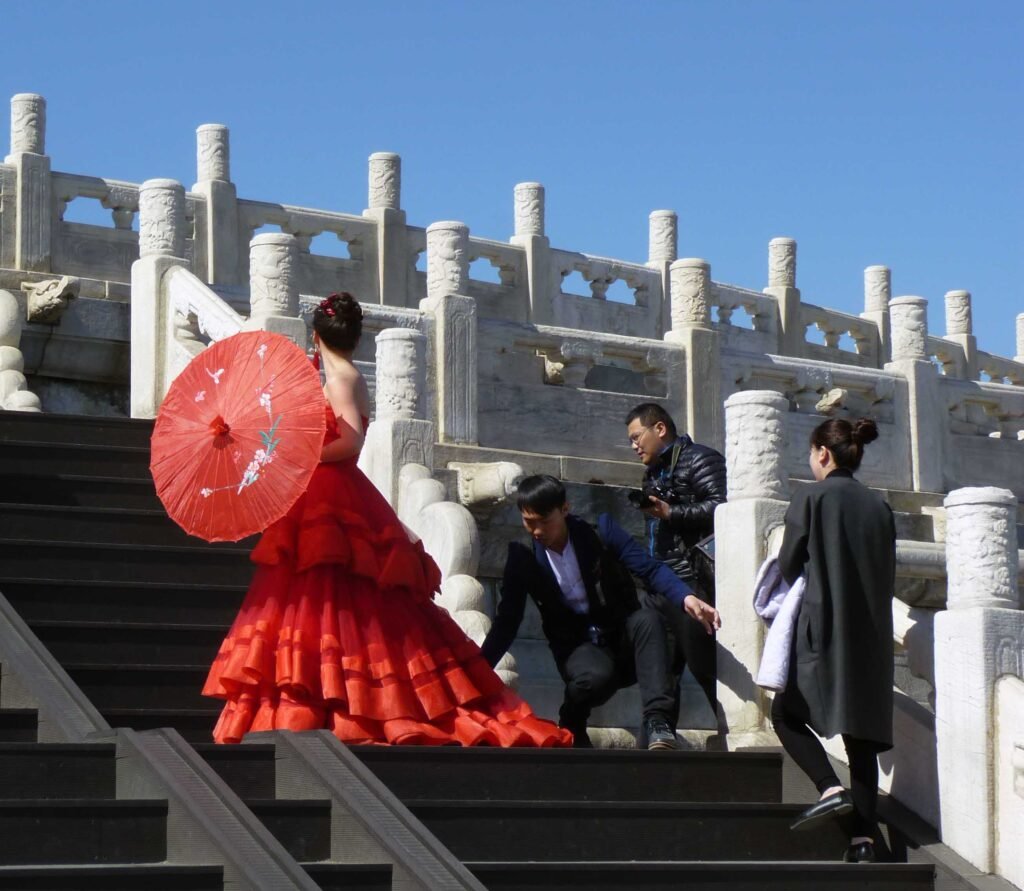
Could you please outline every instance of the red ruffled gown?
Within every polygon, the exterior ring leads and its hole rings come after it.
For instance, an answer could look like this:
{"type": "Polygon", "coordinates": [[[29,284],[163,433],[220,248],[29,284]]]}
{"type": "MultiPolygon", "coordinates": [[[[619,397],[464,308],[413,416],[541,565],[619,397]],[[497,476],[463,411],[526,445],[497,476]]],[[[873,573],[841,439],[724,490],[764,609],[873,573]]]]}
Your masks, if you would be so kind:
{"type": "MultiPolygon", "coordinates": [[[[391,507],[352,459],[318,465],[307,489],[287,515],[266,530],[250,558],[259,565],[242,606],[210,669],[202,694],[227,701],[213,734],[218,743],[235,743],[248,731],[329,729],[344,742],[430,745],[569,746],[572,734],[534,715],[529,706],[503,684],[448,613],[432,601],[441,581],[439,569],[418,542],[412,542],[391,507]]],[[[336,421],[329,404],[326,443],[338,438],[336,421]]]]}

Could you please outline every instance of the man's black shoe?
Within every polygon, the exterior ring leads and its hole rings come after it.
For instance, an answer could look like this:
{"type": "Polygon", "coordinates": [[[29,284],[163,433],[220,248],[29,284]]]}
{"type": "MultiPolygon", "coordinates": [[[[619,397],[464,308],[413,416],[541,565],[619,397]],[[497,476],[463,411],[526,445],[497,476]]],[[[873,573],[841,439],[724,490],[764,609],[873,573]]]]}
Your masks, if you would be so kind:
{"type": "Polygon", "coordinates": [[[672,750],[678,748],[678,744],[675,733],[665,719],[658,717],[653,717],[645,720],[644,727],[647,739],[647,750],[672,750]]]}
{"type": "Polygon", "coordinates": [[[843,860],[847,863],[872,863],[876,862],[876,858],[873,843],[865,841],[854,845],[850,845],[845,852],[843,860]]]}
{"type": "Polygon", "coordinates": [[[806,830],[824,818],[847,814],[853,810],[853,803],[849,792],[844,789],[820,800],[804,810],[789,827],[794,830],[806,830]]]}

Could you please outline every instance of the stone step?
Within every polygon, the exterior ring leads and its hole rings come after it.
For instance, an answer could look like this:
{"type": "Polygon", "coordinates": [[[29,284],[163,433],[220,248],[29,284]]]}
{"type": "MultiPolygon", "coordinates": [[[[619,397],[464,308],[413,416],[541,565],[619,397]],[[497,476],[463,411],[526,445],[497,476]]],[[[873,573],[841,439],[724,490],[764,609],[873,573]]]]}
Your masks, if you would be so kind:
{"type": "Polygon", "coordinates": [[[519,862],[469,862],[464,865],[491,891],[559,891],[566,888],[585,888],[594,891],[675,891],[684,887],[688,891],[818,891],[822,889],[864,889],[868,891],[905,891],[934,888],[934,869],[930,866],[902,864],[845,864],[838,862],[727,862],[705,863],[683,862],[596,862],[529,863],[519,862]]]}
{"type": "Polygon", "coordinates": [[[148,448],[154,424],[154,420],[50,413],[30,413],[10,411],[0,411],[0,442],[38,442],[60,444],[70,442],[103,446],[114,445],[148,448]]]}
{"type": "Polygon", "coordinates": [[[465,802],[464,801],[411,801],[408,808],[462,861],[593,861],[598,860],[739,861],[774,861],[836,860],[847,847],[848,838],[835,820],[809,832],[792,832],[789,827],[804,805],[757,803],[602,802],[514,801],[465,802]]]}
{"type": "Polygon", "coordinates": [[[393,881],[391,864],[350,864],[328,863],[302,863],[303,867],[323,891],[391,891],[393,881]]]}
{"type": "Polygon", "coordinates": [[[102,891],[203,891],[223,891],[224,885],[223,869],[219,866],[137,865],[111,864],[96,865],[78,864],[70,866],[40,866],[22,867],[0,866],[0,891],[82,891],[87,888],[102,891]]]}
{"type": "Polygon", "coordinates": [[[331,833],[331,802],[327,800],[284,801],[280,800],[247,800],[246,804],[288,852],[292,857],[301,862],[326,860],[330,859],[331,833]]]}
{"type": "Polygon", "coordinates": [[[213,700],[200,694],[209,669],[209,665],[165,665],[143,664],[97,665],[66,663],[62,666],[100,712],[109,709],[153,709],[158,708],[192,710],[209,706],[213,700]]]}
{"type": "Polygon", "coordinates": [[[150,454],[149,447],[79,444],[72,440],[65,442],[22,442],[0,441],[0,464],[7,475],[47,476],[58,472],[78,476],[151,480],[149,468],[150,454]]]}
{"type": "Polygon", "coordinates": [[[115,748],[114,744],[1,743],[0,748],[0,799],[112,799],[116,797],[115,748]]]}
{"type": "Polygon", "coordinates": [[[1,709],[0,714],[0,742],[9,743],[35,743],[38,737],[38,712],[34,709],[1,709]]]}
{"type": "Polygon", "coordinates": [[[131,800],[111,801],[37,799],[33,800],[0,801],[0,864],[19,864],[138,863],[163,861],[166,857],[166,801],[131,800]]]}
{"type": "Polygon", "coordinates": [[[118,581],[74,578],[54,579],[42,573],[40,578],[0,578],[0,592],[8,599],[26,622],[47,621],[130,623],[220,625],[226,629],[235,617],[244,597],[247,579],[235,584],[211,584],[202,580],[171,582],[160,581],[144,582],[129,578],[118,581]]]}
{"type": "Polygon", "coordinates": [[[30,627],[61,663],[84,663],[96,665],[146,664],[151,665],[208,664],[212,662],[225,635],[224,625],[162,625],[155,623],[97,622],[39,620],[30,622],[30,627]]]}
{"type": "Polygon", "coordinates": [[[451,798],[463,800],[532,801],[543,799],[571,801],[600,801],[780,802],[782,791],[782,757],[773,753],[658,752],[597,749],[590,750],[397,747],[354,746],[352,750],[404,803],[435,799],[439,790],[451,798]]]}
{"type": "Polygon", "coordinates": [[[209,742],[193,742],[193,748],[242,799],[271,799],[276,797],[276,773],[275,746],[265,744],[222,745],[209,742]]]}
{"type": "Polygon", "coordinates": [[[11,474],[3,471],[0,475],[0,503],[9,503],[151,510],[163,510],[151,479],[135,479],[119,477],[84,476],[64,473],[38,474],[11,474]]]}
{"type": "Polygon", "coordinates": [[[218,704],[217,700],[209,699],[207,708],[181,709],[164,707],[146,708],[100,708],[101,715],[113,727],[126,727],[142,731],[160,728],[174,728],[189,742],[211,742],[214,727],[223,708],[223,703],[218,704]]]}
{"type": "Polygon", "coordinates": [[[7,579],[44,579],[65,581],[152,582],[194,585],[198,582],[208,585],[247,585],[254,569],[247,559],[248,551],[238,547],[171,546],[54,541],[40,541],[0,538],[0,591],[4,590],[7,579]]]}

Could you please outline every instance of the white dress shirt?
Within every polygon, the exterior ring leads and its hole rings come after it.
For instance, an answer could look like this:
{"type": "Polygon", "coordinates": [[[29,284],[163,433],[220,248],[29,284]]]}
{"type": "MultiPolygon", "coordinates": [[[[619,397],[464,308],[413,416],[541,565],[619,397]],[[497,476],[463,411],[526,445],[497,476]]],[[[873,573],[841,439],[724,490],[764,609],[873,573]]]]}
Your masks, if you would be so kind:
{"type": "Polygon", "coordinates": [[[564,601],[576,614],[585,614],[589,612],[589,604],[586,589],[572,543],[568,538],[565,548],[561,554],[553,550],[545,549],[548,560],[562,593],[564,601]]]}

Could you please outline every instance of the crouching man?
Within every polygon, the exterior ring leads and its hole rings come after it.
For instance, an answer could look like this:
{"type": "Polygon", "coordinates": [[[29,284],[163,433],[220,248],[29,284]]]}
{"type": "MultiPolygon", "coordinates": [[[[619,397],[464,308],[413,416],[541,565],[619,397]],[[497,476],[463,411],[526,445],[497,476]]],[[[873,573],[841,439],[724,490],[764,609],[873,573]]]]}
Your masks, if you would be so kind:
{"type": "Polygon", "coordinates": [[[642,700],[642,719],[649,750],[675,748],[675,699],[665,622],[656,599],[662,597],[700,622],[709,635],[721,625],[718,610],[698,598],[668,567],[644,553],[643,549],[605,513],[599,517],[596,529],[570,512],[564,487],[555,477],[541,475],[524,478],[518,487],[517,502],[524,526],[533,538],[532,549],[517,543],[510,544],[496,619],[482,646],[483,655],[493,667],[513,642],[523,618],[528,594],[539,608],[544,633],[566,687],[559,724],[573,733],[578,747],[590,746],[586,727],[592,708],[604,703],[619,689],[637,682],[642,700]],[[643,581],[648,590],[638,595],[633,575],[643,581]]]}

